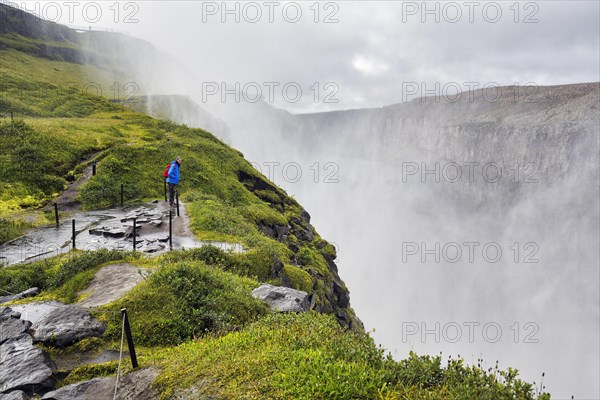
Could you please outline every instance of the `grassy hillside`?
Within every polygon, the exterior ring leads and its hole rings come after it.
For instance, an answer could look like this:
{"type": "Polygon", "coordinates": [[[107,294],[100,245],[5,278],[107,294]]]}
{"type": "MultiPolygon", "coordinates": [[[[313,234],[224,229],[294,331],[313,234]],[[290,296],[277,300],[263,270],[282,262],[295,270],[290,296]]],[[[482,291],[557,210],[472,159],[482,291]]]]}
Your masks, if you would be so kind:
{"type": "MultiPolygon", "coordinates": [[[[79,177],[87,160],[94,155],[98,161],[98,174],[80,187],[78,198],[86,210],[117,205],[120,185],[125,184],[126,203],[134,204],[162,197],[162,167],[178,155],[183,157],[181,194],[188,206],[194,234],[201,239],[241,242],[248,251],[236,255],[210,247],[149,258],[113,251],[77,252],[26,265],[0,269],[0,288],[14,293],[36,285],[42,289],[41,298],[57,299],[70,303],[78,300],[77,292],[87,286],[101,265],[125,260],[155,272],[123,298],[94,312],[108,324],[104,339],[89,339],[63,351],[47,349],[55,357],[64,357],[74,352],[116,349],[120,334],[119,308],[128,307],[142,365],[156,364],[161,370],[156,386],[165,399],[185,390],[224,399],[296,398],[301,399],[544,399],[535,395],[532,385],[519,381],[514,370],[503,372],[464,365],[459,359],[442,366],[441,359],[415,356],[397,363],[378,349],[350,308],[348,291],[338,275],[334,248],[316,233],[307,214],[297,202],[255,170],[242,155],[202,129],[194,129],[137,113],[82,90],[89,75],[104,76],[98,68],[70,62],[37,50],[48,40],[53,47],[79,49],[73,35],[25,37],[27,29],[0,33],[0,130],[0,241],[6,241],[32,226],[47,223],[48,217],[40,208],[57,196],[69,182],[79,177]],[[263,304],[250,297],[250,291],[264,281],[308,291],[314,301],[313,311],[303,315],[272,315],[263,304]],[[289,225],[291,229],[284,238],[272,235],[275,228],[289,225]]],[[[62,371],[58,385],[115,373],[117,363],[111,362],[62,371]]]]}
{"type": "MultiPolygon", "coordinates": [[[[118,205],[120,198],[120,185],[124,184],[126,200],[131,204],[162,197],[162,173],[165,164],[179,155],[185,160],[182,170],[183,182],[180,189],[183,201],[189,203],[193,231],[201,239],[237,241],[251,248],[247,258],[253,260],[236,268],[261,280],[277,283],[284,281],[292,287],[306,289],[308,285],[317,296],[317,307],[330,313],[339,308],[331,286],[337,278],[327,265],[326,257],[333,258],[333,247],[320,238],[309,224],[299,204],[264,178],[235,150],[228,147],[208,132],[152,118],[113,104],[105,99],[87,94],[78,89],[63,89],[62,84],[84,74],[81,70],[86,67],[35,57],[10,49],[1,51],[0,72],[5,79],[0,113],[14,112],[18,118],[0,123],[0,144],[2,151],[0,158],[0,181],[3,189],[0,199],[1,216],[6,220],[14,219],[11,213],[41,206],[61,192],[69,181],[77,178],[82,168],[82,160],[99,151],[98,174],[80,187],[79,198],[85,209],[94,209],[118,205]],[[288,224],[294,228],[285,243],[266,236],[259,230],[259,226],[283,226],[288,224]],[[311,242],[303,241],[297,236],[309,231],[315,237],[311,242]],[[273,266],[280,263],[285,267],[273,275],[273,266]],[[25,76],[36,76],[35,82],[25,81],[25,76]],[[45,75],[37,71],[55,71],[45,75]]],[[[3,237],[14,236],[6,222],[3,237]]],[[[348,322],[354,317],[349,309],[348,322]]]]}

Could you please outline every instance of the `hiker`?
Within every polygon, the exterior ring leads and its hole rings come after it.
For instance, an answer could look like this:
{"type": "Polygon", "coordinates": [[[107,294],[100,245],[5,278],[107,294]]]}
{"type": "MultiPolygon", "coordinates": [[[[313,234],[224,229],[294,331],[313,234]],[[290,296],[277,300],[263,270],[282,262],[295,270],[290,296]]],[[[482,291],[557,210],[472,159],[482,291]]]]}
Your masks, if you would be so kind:
{"type": "Polygon", "coordinates": [[[174,205],[175,193],[175,186],[179,183],[180,179],[180,166],[182,161],[181,157],[177,157],[177,159],[172,162],[167,174],[166,181],[168,183],[169,191],[169,204],[172,209],[174,205]]]}

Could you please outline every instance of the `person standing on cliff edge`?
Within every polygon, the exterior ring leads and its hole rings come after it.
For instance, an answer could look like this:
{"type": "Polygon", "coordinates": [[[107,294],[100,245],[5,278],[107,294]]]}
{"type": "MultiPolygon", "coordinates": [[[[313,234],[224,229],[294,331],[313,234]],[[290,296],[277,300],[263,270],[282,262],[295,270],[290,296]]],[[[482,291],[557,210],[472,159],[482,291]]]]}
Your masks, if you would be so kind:
{"type": "Polygon", "coordinates": [[[166,180],[168,184],[169,192],[169,204],[172,209],[174,205],[175,195],[175,187],[179,184],[180,180],[180,168],[182,160],[181,157],[177,157],[176,160],[171,163],[166,180]]]}

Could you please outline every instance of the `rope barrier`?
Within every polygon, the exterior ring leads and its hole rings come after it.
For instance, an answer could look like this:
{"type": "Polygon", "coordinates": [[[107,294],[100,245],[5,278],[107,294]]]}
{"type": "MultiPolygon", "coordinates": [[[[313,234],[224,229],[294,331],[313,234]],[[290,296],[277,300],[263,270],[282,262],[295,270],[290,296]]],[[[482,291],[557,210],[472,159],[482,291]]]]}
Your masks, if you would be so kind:
{"type": "Polygon", "coordinates": [[[125,315],[123,315],[122,322],[122,334],[120,347],[119,360],[116,378],[114,394],[113,399],[114,400],[116,399],[118,386],[119,382],[119,377],[122,359],[123,349],[123,345],[125,333],[125,315]]]}

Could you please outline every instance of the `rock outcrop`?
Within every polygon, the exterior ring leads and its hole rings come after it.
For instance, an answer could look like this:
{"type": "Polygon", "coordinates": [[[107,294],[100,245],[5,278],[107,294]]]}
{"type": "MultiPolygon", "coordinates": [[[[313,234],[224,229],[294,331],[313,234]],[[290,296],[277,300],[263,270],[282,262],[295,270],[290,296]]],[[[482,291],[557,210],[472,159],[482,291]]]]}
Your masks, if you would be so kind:
{"type": "Polygon", "coordinates": [[[44,393],[52,388],[52,377],[54,366],[43,350],[39,349],[33,345],[33,339],[27,331],[32,324],[28,321],[20,320],[20,313],[14,311],[7,307],[0,310],[0,399],[16,399],[23,398],[24,392],[31,393],[44,393]]]}
{"type": "MultiPolygon", "coordinates": [[[[109,377],[105,378],[98,378],[65,386],[54,391],[46,393],[41,400],[69,400],[74,399],[87,400],[108,399],[113,398],[115,383],[115,377],[109,377]]],[[[157,399],[158,395],[151,385],[158,375],[158,370],[151,368],[145,368],[129,373],[123,377],[118,386],[116,399],[145,399],[143,400],[157,399]]]]}
{"type": "Polygon", "coordinates": [[[21,319],[31,321],[32,325],[29,329],[34,341],[57,347],[62,347],[70,345],[88,337],[101,337],[105,329],[104,325],[92,317],[90,313],[83,307],[76,305],[69,305],[59,302],[53,301],[51,302],[38,302],[12,306],[13,309],[22,314],[21,319]]]}
{"type": "Polygon", "coordinates": [[[308,298],[308,294],[305,292],[293,289],[287,287],[275,286],[268,284],[262,284],[261,286],[253,290],[252,295],[256,298],[266,301],[270,306],[272,310],[283,312],[307,312],[310,308],[310,304],[308,298]]]}
{"type": "Polygon", "coordinates": [[[4,296],[0,296],[0,304],[6,303],[12,301],[18,300],[29,297],[35,296],[40,293],[39,292],[39,288],[35,287],[34,287],[14,295],[4,296]]]}
{"type": "Polygon", "coordinates": [[[136,266],[129,264],[116,264],[103,267],[97,273],[87,289],[79,293],[80,295],[85,294],[89,295],[79,303],[80,306],[89,308],[101,306],[107,304],[120,298],[144,279],[144,274],[148,274],[147,270],[139,270],[136,266]]]}

